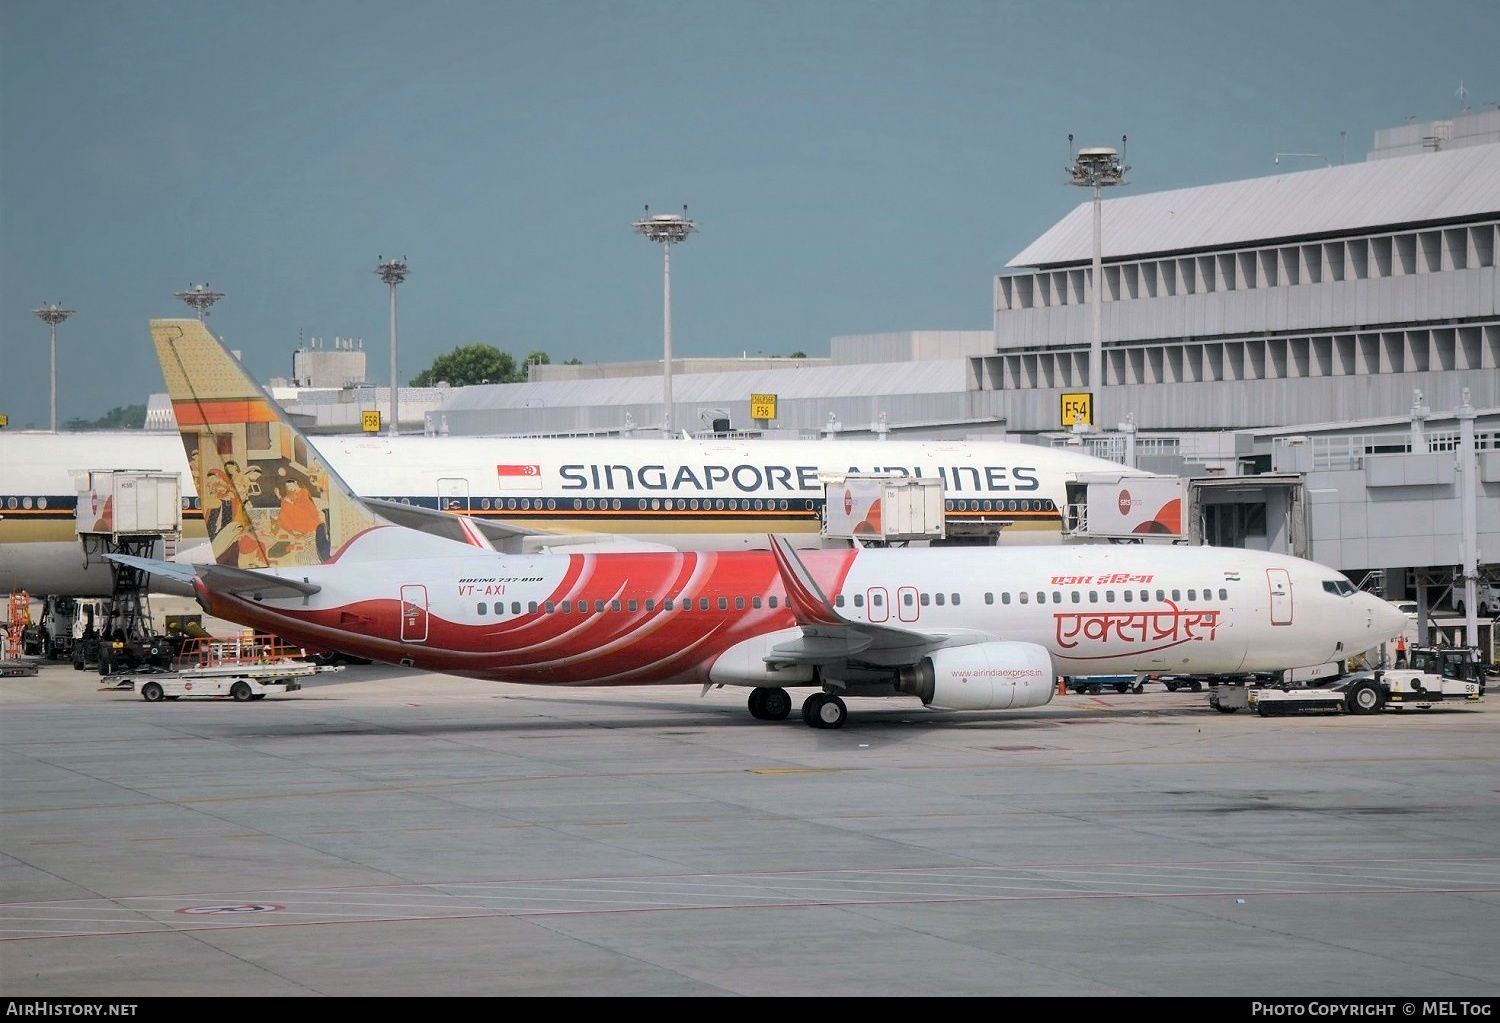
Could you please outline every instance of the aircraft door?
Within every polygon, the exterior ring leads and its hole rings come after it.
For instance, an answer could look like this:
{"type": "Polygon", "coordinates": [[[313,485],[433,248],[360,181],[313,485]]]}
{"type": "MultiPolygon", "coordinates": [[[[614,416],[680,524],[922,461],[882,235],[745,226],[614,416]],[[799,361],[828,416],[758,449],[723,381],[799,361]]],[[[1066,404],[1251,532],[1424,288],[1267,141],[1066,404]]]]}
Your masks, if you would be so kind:
{"type": "Polygon", "coordinates": [[[1273,626],[1293,624],[1293,601],[1290,575],[1286,569],[1266,569],[1270,601],[1270,622],[1273,626]]]}
{"type": "Polygon", "coordinates": [[[868,621],[875,623],[887,621],[889,617],[888,591],[883,587],[870,587],[867,591],[867,611],[868,621]]]}
{"type": "Polygon", "coordinates": [[[919,616],[920,608],[916,588],[909,586],[902,586],[897,589],[897,610],[898,618],[904,622],[915,622],[919,616]]]}
{"type": "Polygon", "coordinates": [[[469,482],[466,478],[439,478],[437,482],[438,489],[439,509],[467,514],[471,508],[471,500],[469,482]]]}
{"type": "Polygon", "coordinates": [[[428,635],[428,607],[426,586],[417,584],[403,584],[400,591],[400,641],[408,643],[425,643],[428,635]]]}

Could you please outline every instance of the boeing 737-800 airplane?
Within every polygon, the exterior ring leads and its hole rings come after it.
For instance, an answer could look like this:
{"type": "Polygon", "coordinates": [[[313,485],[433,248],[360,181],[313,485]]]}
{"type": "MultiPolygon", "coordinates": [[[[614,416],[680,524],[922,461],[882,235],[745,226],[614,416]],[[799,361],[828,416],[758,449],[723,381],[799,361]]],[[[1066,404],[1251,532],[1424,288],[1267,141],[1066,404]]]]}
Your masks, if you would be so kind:
{"type": "MultiPolygon", "coordinates": [[[[1067,484],[1081,474],[1132,470],[1079,452],[1001,441],[867,441],[535,439],[524,442],[468,437],[374,437],[333,435],[316,438],[317,452],[360,494],[409,506],[382,512],[407,524],[430,529],[438,511],[468,516],[503,549],[518,552],[617,548],[722,551],[766,548],[768,532],[786,536],[795,547],[819,547],[824,498],[822,474],[883,471],[944,480],[949,532],[997,531],[1002,544],[1060,542],[1067,484]]],[[[110,593],[111,572],[97,560],[85,566],[75,531],[78,485],[90,470],[142,469],[179,473],[184,496],[183,538],[167,560],[209,560],[201,496],[176,431],[61,433],[0,432],[0,589],[97,597],[110,593]]],[[[244,477],[250,507],[280,507],[279,481],[261,472],[259,450],[250,451],[250,461],[227,467],[244,477]]],[[[1176,505],[1155,511],[1157,520],[1176,519],[1176,505]]]]}
{"type": "MultiPolygon", "coordinates": [[[[1400,631],[1406,619],[1394,606],[1358,590],[1334,570],[1298,559],[1248,550],[1159,546],[1078,546],[819,550],[801,552],[774,536],[767,551],[511,555],[390,524],[363,503],[199,320],[157,320],[151,329],[215,547],[228,553],[213,564],[190,566],[116,554],[114,559],[190,583],[208,613],[302,644],[415,668],[491,680],[562,685],[624,686],[670,683],[748,687],[751,715],[776,721],[790,712],[789,687],[813,687],[801,713],[813,727],[837,728],[845,721],[844,695],[915,697],[928,707],[957,710],[1039,706],[1050,701],[1057,673],[1156,672],[1218,674],[1323,664],[1367,650],[1400,631]],[[264,480],[297,481],[294,501],[273,512],[254,508],[240,466],[260,463],[264,480]]],[[[515,462],[528,461],[528,441],[512,441],[515,462]]]]}

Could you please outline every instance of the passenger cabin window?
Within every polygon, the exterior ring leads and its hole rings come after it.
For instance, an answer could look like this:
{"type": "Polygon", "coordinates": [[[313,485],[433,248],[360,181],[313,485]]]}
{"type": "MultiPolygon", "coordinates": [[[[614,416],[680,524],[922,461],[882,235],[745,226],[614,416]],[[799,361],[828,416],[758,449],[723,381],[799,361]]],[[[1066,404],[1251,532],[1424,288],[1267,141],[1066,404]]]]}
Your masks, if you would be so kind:
{"type": "Polygon", "coordinates": [[[1025,591],[1019,591],[1018,598],[1019,603],[1024,604],[1028,603],[1028,593],[1025,591]]]}
{"type": "Polygon", "coordinates": [[[864,606],[864,598],[862,594],[856,594],[853,598],[853,603],[856,608],[860,608],[864,606]]]}
{"type": "Polygon", "coordinates": [[[879,593],[872,594],[870,599],[871,605],[878,608],[884,606],[883,594],[879,593]]]}
{"type": "Polygon", "coordinates": [[[482,616],[487,614],[487,604],[483,602],[477,603],[477,613],[482,616]]]}
{"type": "Polygon", "coordinates": [[[937,593],[935,596],[935,604],[942,607],[945,603],[945,595],[941,593],[937,593]]]}
{"type": "Polygon", "coordinates": [[[930,594],[924,592],[920,594],[920,604],[923,606],[929,606],[931,601],[930,594]]]}

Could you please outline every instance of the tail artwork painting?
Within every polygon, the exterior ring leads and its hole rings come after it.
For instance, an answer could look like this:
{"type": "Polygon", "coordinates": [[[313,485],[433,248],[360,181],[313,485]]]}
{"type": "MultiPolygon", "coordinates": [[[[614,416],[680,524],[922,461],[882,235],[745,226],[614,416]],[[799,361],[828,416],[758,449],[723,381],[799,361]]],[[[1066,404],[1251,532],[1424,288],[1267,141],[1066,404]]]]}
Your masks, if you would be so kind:
{"type": "MultiPolygon", "coordinates": [[[[501,554],[467,526],[464,541],[394,525],[359,499],[201,321],[158,319],[151,329],[213,540],[213,563],[184,565],[122,555],[113,558],[190,585],[207,612],[306,647],[478,679],[548,685],[745,687],[753,718],[783,720],[793,708],[789,688],[808,688],[801,715],[814,728],[838,728],[846,722],[846,697],[896,697],[944,710],[1002,710],[1042,706],[1052,698],[1057,674],[1150,673],[1228,674],[1319,665],[1352,657],[1401,632],[1406,618],[1394,606],[1357,590],[1338,572],[1300,559],[1248,550],[1169,546],[921,547],[798,551],[774,534],[766,551],[501,554]]],[[[506,464],[527,465],[525,439],[495,453],[506,464]]]]}
{"type": "Polygon", "coordinates": [[[215,564],[248,569],[323,564],[359,534],[375,527],[378,520],[358,502],[305,439],[283,419],[280,409],[206,328],[192,329],[196,321],[154,321],[153,338],[202,507],[215,564]]]}

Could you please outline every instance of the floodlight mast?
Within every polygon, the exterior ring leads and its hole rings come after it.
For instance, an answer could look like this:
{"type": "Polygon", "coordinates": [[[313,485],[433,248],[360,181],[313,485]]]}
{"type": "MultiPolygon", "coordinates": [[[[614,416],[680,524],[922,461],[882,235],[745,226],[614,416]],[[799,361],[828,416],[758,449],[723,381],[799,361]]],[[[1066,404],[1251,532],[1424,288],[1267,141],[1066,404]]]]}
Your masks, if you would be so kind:
{"type": "Polygon", "coordinates": [[[224,293],[213,292],[206,283],[202,285],[190,285],[188,290],[174,294],[175,297],[194,308],[200,321],[205,320],[209,313],[209,308],[218,300],[224,297],[224,293]]]}
{"type": "Polygon", "coordinates": [[[35,309],[33,313],[49,325],[51,342],[51,431],[57,433],[57,325],[63,322],[76,311],[62,308],[58,303],[35,309]]]}
{"type": "MultiPolygon", "coordinates": [[[[1069,176],[1068,184],[1093,188],[1093,254],[1091,279],[1092,331],[1089,359],[1087,387],[1097,394],[1092,418],[1095,424],[1101,421],[1099,406],[1104,384],[1102,370],[1102,214],[1101,191],[1105,187],[1127,184],[1124,175],[1131,168],[1122,162],[1122,156],[1111,147],[1083,147],[1076,152],[1073,164],[1065,169],[1069,176]]],[[[1069,133],[1068,140],[1071,153],[1074,137],[1069,133]]],[[[1127,139],[1122,134],[1122,152],[1127,139]]]]}
{"type": "Polygon", "coordinates": [[[672,434],[673,403],[672,386],[671,280],[670,275],[670,246],[681,242],[698,228],[696,223],[688,218],[686,204],[681,214],[660,214],[651,216],[647,205],[642,219],[633,224],[634,231],[651,241],[661,243],[663,248],[664,357],[663,362],[664,396],[663,435],[669,438],[672,434]]]}
{"type": "Polygon", "coordinates": [[[398,436],[398,411],[399,407],[398,390],[397,327],[397,285],[403,282],[408,272],[408,268],[404,257],[400,260],[381,261],[375,271],[390,288],[390,422],[388,428],[388,436],[398,436]]]}

